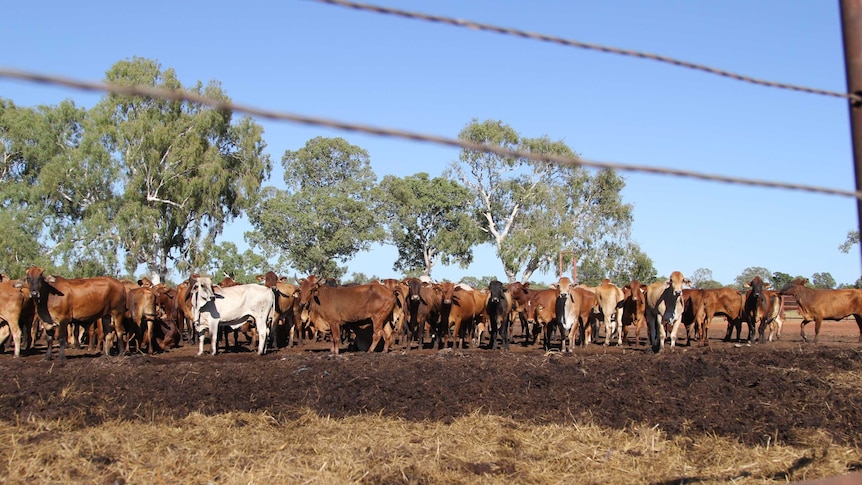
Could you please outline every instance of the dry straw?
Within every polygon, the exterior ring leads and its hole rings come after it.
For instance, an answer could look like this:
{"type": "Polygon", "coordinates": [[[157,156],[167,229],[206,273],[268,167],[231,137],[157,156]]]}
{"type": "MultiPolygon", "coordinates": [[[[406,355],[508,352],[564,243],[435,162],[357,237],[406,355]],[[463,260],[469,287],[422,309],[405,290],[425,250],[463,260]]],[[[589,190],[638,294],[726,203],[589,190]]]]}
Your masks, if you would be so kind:
{"type": "Polygon", "coordinates": [[[182,419],[156,418],[138,421],[111,421],[92,427],[73,421],[35,421],[3,426],[0,438],[6,444],[0,478],[3,483],[183,483],[187,484],[322,483],[421,483],[425,484],[528,483],[577,483],[616,484],[653,483],[775,483],[833,476],[847,472],[847,463],[862,463],[862,450],[833,444],[826,435],[808,436],[802,444],[746,447],[730,439],[714,436],[685,436],[669,440],[657,427],[639,426],[623,430],[606,429],[591,424],[549,425],[528,424],[476,412],[448,423],[409,421],[370,414],[335,420],[308,412],[292,417],[274,417],[267,414],[234,413],[211,416],[196,413],[182,419]]]}

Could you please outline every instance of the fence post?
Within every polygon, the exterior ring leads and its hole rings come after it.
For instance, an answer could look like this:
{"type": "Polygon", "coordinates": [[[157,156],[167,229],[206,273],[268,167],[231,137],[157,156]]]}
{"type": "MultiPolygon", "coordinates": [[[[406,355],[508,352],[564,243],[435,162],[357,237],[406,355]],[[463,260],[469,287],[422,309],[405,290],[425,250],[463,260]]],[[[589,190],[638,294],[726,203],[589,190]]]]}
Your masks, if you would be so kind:
{"type": "MultiPolygon", "coordinates": [[[[840,6],[847,87],[847,92],[855,94],[862,94],[862,0],[840,0],[840,6]]],[[[862,101],[850,100],[849,107],[853,156],[855,173],[855,187],[857,191],[862,190],[862,101]]],[[[857,198],[857,221],[858,229],[862,235],[862,199],[857,198]]],[[[859,245],[860,254],[862,254],[862,241],[859,245]]]]}

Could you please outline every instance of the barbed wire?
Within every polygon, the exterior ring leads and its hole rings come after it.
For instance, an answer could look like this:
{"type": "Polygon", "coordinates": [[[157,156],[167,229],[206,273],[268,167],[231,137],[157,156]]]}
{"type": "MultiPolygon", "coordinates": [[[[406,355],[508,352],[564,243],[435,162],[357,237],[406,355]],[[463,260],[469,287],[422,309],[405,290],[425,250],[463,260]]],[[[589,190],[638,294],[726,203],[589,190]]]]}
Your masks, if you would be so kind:
{"type": "Polygon", "coordinates": [[[736,73],[656,54],[589,43],[538,33],[480,23],[448,17],[427,14],[374,5],[341,0],[311,0],[316,2],[359,10],[414,19],[491,32],[552,43],[560,45],[651,60],[704,72],[736,80],[763,86],[845,99],[862,103],[862,96],[855,94],[851,94],[759,79],[736,73]]]}
{"type": "Polygon", "coordinates": [[[522,150],[512,150],[497,146],[398,129],[386,128],[254,107],[205,97],[199,94],[183,90],[174,90],[142,85],[123,85],[86,81],[60,76],[42,74],[0,67],[0,78],[9,78],[32,82],[63,86],[80,90],[106,92],[119,95],[151,97],[202,104],[212,108],[225,110],[271,120],[286,121],[307,125],[320,126],[349,131],[437,144],[451,147],[485,152],[507,157],[522,158],[536,162],[554,163],[570,166],[582,166],[601,169],[675,176],[724,183],[782,189],[851,197],[862,199],[862,192],[800,184],[726,176],[672,168],[599,161],[548,154],[540,154],[522,150]]]}

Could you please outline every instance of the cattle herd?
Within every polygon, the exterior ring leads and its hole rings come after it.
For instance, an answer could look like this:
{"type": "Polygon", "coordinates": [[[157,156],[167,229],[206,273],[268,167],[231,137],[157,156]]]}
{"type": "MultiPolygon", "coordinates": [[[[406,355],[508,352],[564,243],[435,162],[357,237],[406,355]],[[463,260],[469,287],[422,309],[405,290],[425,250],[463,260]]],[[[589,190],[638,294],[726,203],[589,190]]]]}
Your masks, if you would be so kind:
{"type": "Polygon", "coordinates": [[[237,284],[228,277],[215,284],[211,278],[194,274],[174,288],[143,279],[136,282],[107,277],[65,279],[33,266],[19,279],[0,276],[0,346],[12,340],[15,356],[35,348],[33,343],[44,335],[49,361],[56,342],[60,359],[65,358],[65,348],[70,344],[121,356],[133,351],[150,353],[179,346],[183,339],[197,343],[199,356],[209,340],[212,355],[234,335],[234,346],[241,331],[262,356],[269,347],[302,345],[305,339],[329,339],[331,352],[337,355],[346,341],[362,350],[423,347],[429,340],[431,348],[510,348],[516,323],[525,346],[536,345],[541,336],[542,349],[568,351],[600,341],[605,345],[640,345],[641,328],[646,326],[648,343],[654,352],[676,346],[679,329],[684,326],[688,345],[693,337],[708,346],[709,323],[716,316],[724,316],[728,322],[725,340],[741,337],[743,323],[747,324],[747,343],[779,339],[784,319],[784,298],[791,295],[798,304],[802,338],[806,340],[805,324],[815,322],[815,342],[823,320],[839,320],[854,315],[862,339],[862,289],[825,290],[809,288],[805,279],[798,279],[776,292],[756,276],[742,293],[732,288],[694,289],[678,270],[666,280],[644,285],[635,280],[620,287],[606,279],[599,286],[576,285],[566,276],[546,289],[532,289],[529,284],[493,282],[481,289],[450,282],[435,283],[426,278],[387,279],[366,284],[342,286],[312,275],[292,283],[272,272],[257,277],[261,284],[237,284]]]}

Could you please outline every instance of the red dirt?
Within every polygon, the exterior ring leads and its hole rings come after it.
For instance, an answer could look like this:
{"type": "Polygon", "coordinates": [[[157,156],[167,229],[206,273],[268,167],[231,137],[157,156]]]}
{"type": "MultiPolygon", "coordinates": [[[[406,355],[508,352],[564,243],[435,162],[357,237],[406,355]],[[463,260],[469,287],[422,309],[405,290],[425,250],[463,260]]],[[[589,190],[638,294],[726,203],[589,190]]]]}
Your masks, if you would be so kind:
{"type": "Polygon", "coordinates": [[[472,412],[492,413],[536,423],[567,423],[583,420],[618,429],[638,422],[658,426],[670,435],[708,433],[735,438],[746,444],[804,443],[806,433],[815,430],[828,432],[835,442],[862,447],[862,390],[858,377],[862,371],[862,347],[855,321],[825,323],[818,344],[802,343],[797,319],[786,324],[781,342],[743,346],[721,341],[725,327],[716,320],[711,327],[709,348],[695,344],[654,355],[643,342],[638,347],[593,345],[570,354],[544,353],[539,345],[525,348],[518,337],[510,352],[479,350],[396,350],[385,355],[349,352],[331,357],[325,343],[275,350],[261,357],[245,346],[214,356],[195,356],[196,347],[189,344],[160,354],[108,358],[82,350],[70,350],[65,361],[44,362],[44,345],[30,355],[15,360],[8,349],[0,358],[6,380],[0,389],[0,417],[10,423],[33,417],[52,419],[75,417],[91,425],[113,418],[151,420],[167,416],[182,417],[194,411],[210,414],[237,410],[291,416],[305,409],[336,417],[365,413],[380,413],[406,419],[447,421],[472,412]]]}

